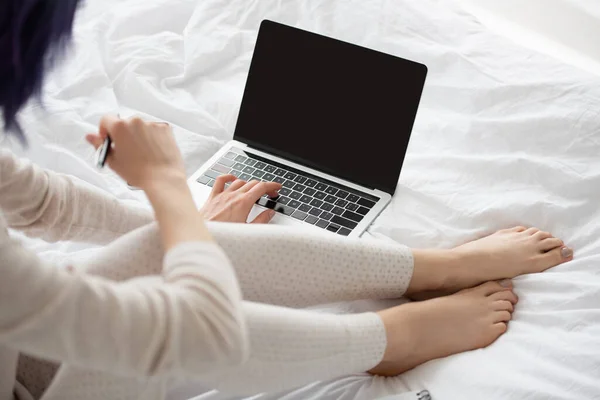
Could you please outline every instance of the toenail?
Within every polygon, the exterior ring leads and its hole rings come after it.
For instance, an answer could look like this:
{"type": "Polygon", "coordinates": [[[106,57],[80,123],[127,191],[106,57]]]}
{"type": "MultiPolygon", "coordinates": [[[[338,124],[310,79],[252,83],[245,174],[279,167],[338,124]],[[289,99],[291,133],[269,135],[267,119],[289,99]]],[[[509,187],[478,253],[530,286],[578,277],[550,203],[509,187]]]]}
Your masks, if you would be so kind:
{"type": "Polygon", "coordinates": [[[569,258],[573,255],[573,251],[569,248],[567,247],[563,247],[561,250],[561,254],[563,258],[569,258]]]}
{"type": "Polygon", "coordinates": [[[512,287],[512,281],[509,279],[505,279],[500,281],[499,280],[499,284],[504,287],[512,287]]]}

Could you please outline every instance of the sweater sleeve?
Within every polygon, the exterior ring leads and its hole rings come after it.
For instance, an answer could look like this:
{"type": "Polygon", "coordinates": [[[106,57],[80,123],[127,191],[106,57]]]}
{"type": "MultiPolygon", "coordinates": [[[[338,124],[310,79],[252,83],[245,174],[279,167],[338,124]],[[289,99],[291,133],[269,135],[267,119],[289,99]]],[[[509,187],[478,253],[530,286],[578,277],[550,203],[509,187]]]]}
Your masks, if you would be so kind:
{"type": "Polygon", "coordinates": [[[152,211],[143,208],[130,206],[92,186],[76,178],[44,170],[29,162],[18,158],[7,149],[0,149],[0,206],[9,227],[23,232],[30,237],[39,237],[47,241],[74,240],[99,244],[104,244],[127,232],[151,222],[153,218],[152,211]]]}
{"type": "Polygon", "coordinates": [[[165,254],[163,275],[138,278],[124,282],[115,282],[48,265],[8,236],[4,228],[0,235],[0,266],[2,273],[0,284],[0,344],[46,359],[63,362],[76,367],[89,368],[129,376],[191,376],[242,363],[248,356],[247,330],[241,307],[241,293],[231,265],[222,250],[214,244],[201,242],[182,243],[165,254]]]}

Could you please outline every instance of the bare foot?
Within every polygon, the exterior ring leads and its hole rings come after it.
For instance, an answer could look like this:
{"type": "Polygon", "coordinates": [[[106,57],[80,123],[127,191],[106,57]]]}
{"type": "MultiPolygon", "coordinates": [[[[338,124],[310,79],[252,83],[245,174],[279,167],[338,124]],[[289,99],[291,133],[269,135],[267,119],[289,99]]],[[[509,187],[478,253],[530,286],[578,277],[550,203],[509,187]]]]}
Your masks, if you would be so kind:
{"type": "Polygon", "coordinates": [[[497,231],[493,234],[457,247],[452,250],[460,261],[466,274],[458,276],[459,280],[455,282],[449,281],[447,289],[460,289],[476,285],[485,281],[512,278],[524,274],[541,272],[557,265],[571,260],[573,256],[573,251],[564,245],[563,241],[554,237],[549,233],[535,228],[519,227],[497,231]]]}
{"type": "Polygon", "coordinates": [[[497,282],[488,282],[474,288],[463,290],[453,295],[427,301],[404,304],[378,313],[385,325],[388,343],[382,362],[369,372],[374,374],[386,376],[395,376],[428,361],[458,353],[485,347],[492,343],[507,330],[507,323],[511,318],[514,304],[518,301],[517,296],[513,293],[510,281],[501,281],[504,286],[497,282]]]}
{"type": "Polygon", "coordinates": [[[559,264],[569,261],[573,258],[573,252],[559,239],[536,228],[519,227],[497,231],[491,235],[462,245],[450,250],[413,250],[415,262],[414,274],[406,294],[411,299],[422,300],[448,294],[489,281],[514,278],[519,275],[544,271],[559,264]]]}

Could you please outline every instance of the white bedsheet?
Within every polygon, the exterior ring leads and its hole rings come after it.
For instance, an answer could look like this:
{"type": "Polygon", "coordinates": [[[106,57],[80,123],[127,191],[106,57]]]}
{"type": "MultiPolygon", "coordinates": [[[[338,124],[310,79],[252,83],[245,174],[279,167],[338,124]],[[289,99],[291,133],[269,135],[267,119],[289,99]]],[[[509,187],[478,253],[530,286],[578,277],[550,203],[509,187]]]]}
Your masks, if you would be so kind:
{"type": "MultiPolygon", "coordinates": [[[[316,384],[287,394],[268,397],[291,399],[368,399],[409,390],[429,389],[435,399],[600,399],[600,79],[494,35],[453,2],[394,0],[89,0],[77,23],[76,44],[67,63],[54,73],[46,86],[45,111],[34,105],[22,117],[32,145],[29,156],[44,166],[75,175],[130,201],[140,201],[109,171],[97,172],[92,166],[92,151],[84,142],[83,133],[94,129],[102,113],[119,112],[124,117],[135,113],[174,124],[189,174],[232,136],[258,25],[266,17],[420,61],[429,66],[429,75],[402,176],[393,202],[370,229],[370,234],[417,247],[448,247],[514,224],[535,225],[564,239],[577,252],[574,261],[541,274],[517,278],[514,283],[520,299],[508,332],[489,348],[432,361],[396,378],[384,379],[358,375],[316,384]]],[[[69,251],[79,247],[71,244],[49,245],[31,241],[41,251],[69,251]]],[[[368,308],[382,306],[375,302],[360,302],[355,305],[368,308]]],[[[200,398],[222,398],[214,393],[200,398]]]]}

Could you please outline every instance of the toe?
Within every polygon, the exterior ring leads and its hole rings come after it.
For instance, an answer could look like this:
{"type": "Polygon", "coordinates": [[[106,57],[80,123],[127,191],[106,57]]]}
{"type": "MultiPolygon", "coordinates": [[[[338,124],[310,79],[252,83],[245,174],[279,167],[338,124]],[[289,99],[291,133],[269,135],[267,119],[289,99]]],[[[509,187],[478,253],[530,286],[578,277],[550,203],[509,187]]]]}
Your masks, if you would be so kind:
{"type": "Polygon", "coordinates": [[[504,322],[497,322],[499,323],[494,323],[492,327],[495,333],[499,336],[503,334],[507,331],[507,324],[504,322]]]}
{"type": "Polygon", "coordinates": [[[492,303],[492,306],[495,311],[507,311],[511,313],[514,311],[514,304],[507,300],[497,300],[492,303]]]}
{"type": "Polygon", "coordinates": [[[489,296],[495,293],[508,290],[512,287],[512,283],[508,280],[504,280],[502,285],[498,282],[494,281],[487,282],[473,289],[478,291],[485,296],[489,296]],[[505,285],[510,285],[508,286],[502,286],[505,285]]]}
{"type": "Polygon", "coordinates": [[[534,234],[531,236],[535,239],[539,241],[541,241],[545,239],[551,238],[554,236],[550,233],[545,231],[539,231],[534,234]]]}
{"type": "Polygon", "coordinates": [[[550,237],[551,238],[546,238],[540,241],[538,245],[540,251],[544,251],[544,252],[552,250],[563,245],[563,243],[561,239],[550,237]]]}
{"type": "Polygon", "coordinates": [[[523,232],[529,235],[533,235],[541,230],[537,229],[539,228],[532,227],[527,229],[523,232]]]}
{"type": "Polygon", "coordinates": [[[539,259],[540,261],[539,269],[542,271],[560,264],[571,260],[573,257],[573,250],[565,246],[560,246],[562,247],[557,247],[543,254],[541,254],[539,259]]]}
{"type": "Polygon", "coordinates": [[[494,311],[493,314],[493,321],[494,323],[501,322],[509,322],[512,316],[512,313],[508,311],[494,311]]]}
{"type": "Polygon", "coordinates": [[[505,232],[522,232],[526,230],[527,228],[523,226],[515,226],[515,227],[503,230],[505,232]]]}
{"type": "Polygon", "coordinates": [[[516,304],[518,301],[518,296],[511,290],[505,290],[503,291],[494,293],[491,295],[489,297],[491,301],[508,301],[512,303],[512,304],[516,304]]]}

